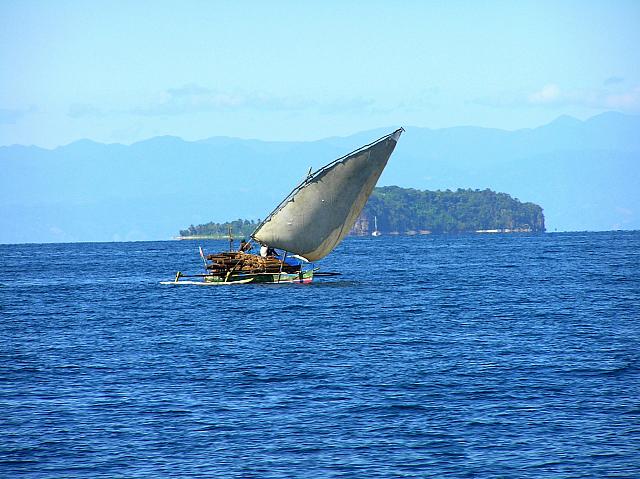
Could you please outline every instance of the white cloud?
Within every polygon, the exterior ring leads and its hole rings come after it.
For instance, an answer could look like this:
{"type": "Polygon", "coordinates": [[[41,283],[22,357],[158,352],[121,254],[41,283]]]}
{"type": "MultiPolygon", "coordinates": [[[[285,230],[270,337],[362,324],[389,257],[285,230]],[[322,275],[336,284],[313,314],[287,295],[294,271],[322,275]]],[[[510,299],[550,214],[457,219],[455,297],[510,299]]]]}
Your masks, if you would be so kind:
{"type": "Polygon", "coordinates": [[[528,99],[530,103],[535,104],[548,104],[556,102],[561,98],[561,93],[560,89],[557,85],[553,84],[548,84],[540,90],[533,93],[529,95],[528,99]]]}
{"type": "Polygon", "coordinates": [[[210,89],[194,84],[190,84],[177,88],[172,88],[160,93],[156,98],[143,105],[130,109],[128,113],[146,116],[177,115],[242,108],[246,103],[246,98],[241,95],[235,94],[216,92],[210,89]]]}
{"type": "Polygon", "coordinates": [[[170,88],[158,93],[144,102],[136,106],[119,108],[105,109],[92,105],[82,104],[73,104],[68,111],[68,115],[73,118],[110,116],[115,115],[162,116],[175,116],[206,112],[229,111],[233,110],[288,111],[314,110],[324,113],[371,110],[374,106],[374,100],[358,97],[331,98],[321,101],[311,100],[294,96],[281,96],[258,92],[228,92],[214,90],[194,83],[175,88],[170,88]]]}
{"type": "Polygon", "coordinates": [[[640,86],[625,89],[616,78],[606,86],[589,89],[570,89],[564,88],[554,83],[550,83],[534,91],[517,93],[511,92],[506,92],[496,97],[487,97],[476,99],[474,103],[493,107],[510,108],[527,106],[532,107],[576,107],[589,108],[597,110],[615,110],[634,113],[640,112],[640,86]]]}
{"type": "MultiPolygon", "coordinates": [[[[529,103],[533,105],[574,106],[584,107],[596,109],[612,109],[633,112],[640,111],[640,86],[625,90],[621,90],[607,87],[592,89],[561,89],[558,85],[550,84],[544,87],[540,90],[533,93],[528,97],[529,103]]],[[[616,85],[617,81],[611,84],[616,85]]]]}
{"type": "Polygon", "coordinates": [[[607,94],[604,98],[604,104],[609,108],[634,111],[640,111],[640,86],[638,86],[633,89],[625,92],[607,94]]]}

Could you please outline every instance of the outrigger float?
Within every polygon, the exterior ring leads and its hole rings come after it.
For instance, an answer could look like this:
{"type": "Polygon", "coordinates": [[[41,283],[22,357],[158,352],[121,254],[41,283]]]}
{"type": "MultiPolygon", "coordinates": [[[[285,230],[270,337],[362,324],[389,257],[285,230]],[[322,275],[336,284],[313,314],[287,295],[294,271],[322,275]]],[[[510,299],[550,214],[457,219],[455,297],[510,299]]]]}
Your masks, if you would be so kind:
{"type": "Polygon", "coordinates": [[[188,275],[178,272],[173,281],[165,281],[161,284],[180,285],[222,285],[264,283],[310,283],[315,276],[334,276],[340,273],[319,272],[313,263],[327,256],[350,231],[372,192],[404,129],[400,129],[331,162],[315,172],[310,171],[305,180],[301,183],[262,221],[251,235],[251,241],[260,245],[261,255],[248,253],[246,249],[207,255],[199,248],[207,272],[203,274],[188,275]]]}

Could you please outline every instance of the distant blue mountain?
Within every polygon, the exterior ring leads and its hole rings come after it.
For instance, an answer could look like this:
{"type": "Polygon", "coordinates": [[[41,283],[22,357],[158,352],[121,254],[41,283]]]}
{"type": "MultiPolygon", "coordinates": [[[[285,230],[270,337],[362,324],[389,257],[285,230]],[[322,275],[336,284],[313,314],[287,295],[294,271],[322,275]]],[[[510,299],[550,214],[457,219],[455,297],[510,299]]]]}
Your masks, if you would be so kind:
{"type": "MultiPolygon", "coordinates": [[[[188,225],[241,218],[262,219],[306,174],[310,166],[316,168],[393,130],[389,128],[363,132],[343,138],[334,137],[312,142],[273,142],[217,137],[191,142],[168,136],[153,138],[130,145],[104,144],[83,140],[51,150],[21,146],[0,147],[0,243],[168,239],[188,225]]],[[[378,184],[425,189],[489,188],[543,206],[548,230],[587,230],[640,229],[640,117],[606,112],[584,122],[565,116],[539,128],[510,131],[472,127],[439,129],[408,127],[378,184]]]]}

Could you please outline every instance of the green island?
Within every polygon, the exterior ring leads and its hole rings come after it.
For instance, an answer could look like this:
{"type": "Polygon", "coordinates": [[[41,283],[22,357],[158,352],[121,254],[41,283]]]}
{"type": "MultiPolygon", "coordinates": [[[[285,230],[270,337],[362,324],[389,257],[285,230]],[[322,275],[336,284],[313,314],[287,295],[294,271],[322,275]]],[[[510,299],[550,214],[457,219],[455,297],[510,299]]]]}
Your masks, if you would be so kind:
{"type": "MultiPolygon", "coordinates": [[[[524,203],[505,193],[498,193],[488,189],[482,190],[465,189],[437,191],[419,190],[394,186],[376,187],[351,231],[351,235],[363,236],[372,234],[377,222],[377,230],[382,234],[398,235],[467,233],[471,232],[483,233],[545,232],[543,209],[539,206],[529,202],[524,203]]],[[[228,238],[230,227],[234,237],[249,237],[261,221],[239,219],[234,221],[223,223],[209,223],[190,227],[180,231],[179,239],[217,239],[228,238]]]]}

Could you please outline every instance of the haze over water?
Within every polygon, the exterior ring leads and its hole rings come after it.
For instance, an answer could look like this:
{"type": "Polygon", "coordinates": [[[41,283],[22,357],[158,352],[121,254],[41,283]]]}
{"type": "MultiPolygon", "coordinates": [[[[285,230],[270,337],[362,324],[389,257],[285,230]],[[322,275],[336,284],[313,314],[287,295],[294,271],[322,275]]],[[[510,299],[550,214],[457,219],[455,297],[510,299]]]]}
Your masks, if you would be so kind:
{"type": "MultiPolygon", "coordinates": [[[[344,274],[305,285],[200,287],[164,287],[158,281],[172,278],[176,270],[197,272],[201,266],[195,242],[165,242],[22,245],[0,245],[0,355],[0,477],[245,477],[268,478],[311,477],[405,477],[632,478],[638,475],[640,371],[640,232],[519,235],[349,238],[320,266],[344,274]]],[[[226,242],[203,242],[207,252],[225,248],[226,242]]]]}

